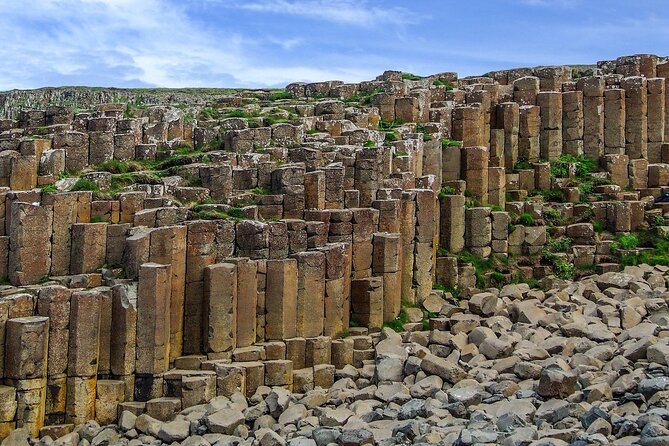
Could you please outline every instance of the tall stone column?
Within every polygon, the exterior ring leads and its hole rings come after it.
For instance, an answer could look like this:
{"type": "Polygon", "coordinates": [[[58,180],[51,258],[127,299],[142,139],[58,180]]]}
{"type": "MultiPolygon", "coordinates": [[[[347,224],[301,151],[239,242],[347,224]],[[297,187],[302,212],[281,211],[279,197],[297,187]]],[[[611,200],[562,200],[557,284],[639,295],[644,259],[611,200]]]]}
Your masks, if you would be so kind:
{"type": "Polygon", "coordinates": [[[13,202],[11,206],[10,241],[10,245],[8,265],[10,282],[15,286],[34,284],[44,277],[49,275],[51,263],[51,237],[53,216],[51,208],[23,202],[13,202]]]}
{"type": "Polygon", "coordinates": [[[657,163],[661,162],[661,145],[664,140],[665,128],[665,116],[666,112],[665,107],[665,79],[659,78],[647,79],[647,93],[648,139],[648,161],[651,163],[657,163]]]}
{"type": "Polygon", "coordinates": [[[96,383],[99,363],[100,347],[101,295],[94,291],[78,291],[73,293],[71,297],[69,350],[68,354],[66,420],[77,425],[82,424],[89,420],[94,418],[94,407],[96,392],[96,383]]]}
{"type": "Polygon", "coordinates": [[[394,233],[375,233],[373,240],[374,249],[373,253],[372,274],[383,279],[383,319],[385,323],[394,320],[399,314],[401,307],[400,265],[401,245],[400,234],[394,233]]]}
{"type": "Polygon", "coordinates": [[[548,91],[550,92],[540,92],[537,96],[537,104],[540,108],[541,123],[540,142],[540,154],[542,158],[548,161],[557,161],[562,153],[562,93],[548,91]]]}
{"type": "Polygon", "coordinates": [[[584,149],[584,154],[594,160],[598,160],[604,153],[604,97],[605,83],[602,77],[593,76],[581,78],[577,82],[577,89],[583,93],[584,135],[583,133],[584,149]]]}
{"type": "MultiPolygon", "coordinates": [[[[540,154],[540,107],[533,105],[525,105],[520,107],[519,112],[519,159],[531,162],[538,162],[540,154]]],[[[514,166],[508,166],[510,169],[514,166]]]]}
{"type": "Polygon", "coordinates": [[[39,430],[44,425],[49,331],[49,318],[38,316],[9,319],[6,326],[6,350],[5,367],[6,384],[10,385],[16,389],[16,428],[25,428],[36,438],[39,434],[39,430]]]}
{"type": "Polygon", "coordinates": [[[236,346],[238,316],[237,311],[238,287],[237,266],[230,263],[221,263],[207,266],[204,270],[204,322],[203,339],[206,352],[211,353],[231,352],[236,346]]]}
{"type": "Polygon", "coordinates": [[[186,269],[186,252],[187,226],[164,226],[152,231],[150,237],[150,246],[149,261],[155,263],[171,266],[169,312],[170,318],[170,364],[177,357],[182,356],[183,350],[184,313],[186,269]]]}
{"type": "Polygon", "coordinates": [[[258,267],[256,262],[246,258],[229,258],[224,261],[236,266],[237,279],[236,332],[236,347],[245,347],[250,346],[256,342],[256,309],[258,296],[257,291],[257,277],[258,267]]]}
{"type": "Polygon", "coordinates": [[[169,368],[170,348],[170,303],[172,271],[170,265],[166,265],[154,263],[146,263],[140,266],[139,277],[137,312],[136,382],[135,399],[141,401],[162,396],[162,374],[169,368]]]}
{"type": "Polygon", "coordinates": [[[322,335],[324,324],[324,311],[325,307],[324,303],[325,287],[325,257],[324,253],[316,251],[305,251],[307,252],[297,253],[292,256],[297,260],[298,273],[297,290],[297,311],[296,315],[297,327],[297,336],[310,337],[322,335]]]}
{"type": "Polygon", "coordinates": [[[462,150],[462,176],[467,184],[467,188],[480,203],[485,204],[488,202],[488,165],[489,153],[487,147],[464,147],[462,150]]]}
{"type": "Polygon", "coordinates": [[[281,340],[296,337],[297,329],[297,314],[298,270],[296,258],[278,260],[267,260],[266,265],[266,280],[265,303],[266,318],[265,335],[267,340],[281,340]]]}
{"type": "Polygon", "coordinates": [[[605,129],[604,133],[605,151],[606,154],[621,155],[625,153],[625,125],[626,119],[625,96],[625,91],[621,89],[607,89],[605,92],[605,129]]]}
{"type": "Polygon", "coordinates": [[[626,153],[630,159],[648,158],[648,131],[647,108],[647,82],[646,78],[640,77],[626,77],[621,82],[621,88],[625,89],[626,113],[626,153]]]}
{"type": "Polygon", "coordinates": [[[496,110],[496,122],[497,128],[504,130],[504,166],[508,169],[512,169],[518,159],[519,153],[520,110],[518,102],[505,102],[497,105],[496,110]]]}
{"type": "Polygon", "coordinates": [[[562,130],[563,152],[569,154],[576,156],[583,154],[583,127],[584,123],[583,108],[583,93],[580,91],[570,91],[562,93],[562,130]]]}

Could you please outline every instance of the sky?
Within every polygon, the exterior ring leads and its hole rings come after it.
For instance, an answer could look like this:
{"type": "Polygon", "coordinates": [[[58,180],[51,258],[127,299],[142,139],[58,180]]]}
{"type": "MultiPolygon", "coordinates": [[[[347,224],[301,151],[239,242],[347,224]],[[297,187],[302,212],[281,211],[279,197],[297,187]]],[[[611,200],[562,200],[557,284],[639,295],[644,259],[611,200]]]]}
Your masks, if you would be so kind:
{"type": "Polygon", "coordinates": [[[402,0],[19,0],[0,0],[0,91],[55,86],[152,87],[280,87],[295,81],[341,80],[349,83],[368,80],[389,69],[425,75],[454,70],[462,76],[477,75],[493,70],[527,66],[594,63],[624,55],[642,53],[669,55],[669,5],[667,0],[402,0]]]}

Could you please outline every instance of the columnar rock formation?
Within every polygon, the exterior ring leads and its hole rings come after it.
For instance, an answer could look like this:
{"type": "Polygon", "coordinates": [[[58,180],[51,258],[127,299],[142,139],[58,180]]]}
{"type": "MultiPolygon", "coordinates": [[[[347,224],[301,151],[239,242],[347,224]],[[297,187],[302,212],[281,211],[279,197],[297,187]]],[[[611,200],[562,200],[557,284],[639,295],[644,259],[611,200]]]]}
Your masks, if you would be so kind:
{"type": "MultiPolygon", "coordinates": [[[[149,435],[167,444],[206,432],[244,437],[244,423],[273,428],[266,415],[285,427],[313,414],[322,426],[352,425],[336,440],[345,445],[369,443],[368,430],[352,430],[393,414],[353,407],[321,408],[329,401],[366,400],[365,386],[375,385],[370,394],[404,417],[463,417],[477,405],[509,399],[508,415],[497,412],[497,432],[461,431],[421,440],[457,439],[461,444],[492,443],[513,437],[534,417],[557,426],[566,417],[604,419],[593,403],[616,396],[619,407],[638,400],[628,392],[651,400],[667,390],[636,387],[649,380],[632,363],[640,360],[666,379],[668,330],[665,267],[620,270],[631,263],[657,263],[669,229],[664,222],[665,204],[654,200],[669,190],[669,60],[642,54],[599,63],[587,73],[560,66],[510,70],[462,80],[450,72],[422,78],[392,71],[360,84],[332,82],[290,84],[285,91],[241,91],[169,101],[161,97],[122,96],[128,103],[95,103],[110,98],[84,94],[76,96],[91,108],[83,112],[52,102],[42,110],[16,109],[17,92],[0,96],[3,110],[16,116],[0,122],[0,306],[0,439],[23,427],[32,435],[86,437],[80,427],[90,419],[149,435]],[[538,399],[570,398],[584,410],[528,408],[521,398],[534,387],[538,399]],[[409,400],[442,396],[443,407],[427,408],[409,400]],[[286,391],[311,395],[315,401],[289,405],[286,391]],[[183,421],[209,402],[208,410],[195,425],[183,421]],[[647,247],[621,237],[643,231],[647,247]],[[518,284],[538,282],[544,292],[518,284]],[[401,337],[388,330],[384,325],[407,331],[401,337]],[[584,276],[583,285],[564,281],[584,276]]],[[[281,437],[296,433],[282,428],[255,433],[260,445],[281,444],[281,437]]],[[[428,435],[402,426],[398,432],[411,440],[428,435]]],[[[610,439],[611,425],[588,433],[610,439]]],[[[578,431],[551,436],[575,439],[578,431]]]]}

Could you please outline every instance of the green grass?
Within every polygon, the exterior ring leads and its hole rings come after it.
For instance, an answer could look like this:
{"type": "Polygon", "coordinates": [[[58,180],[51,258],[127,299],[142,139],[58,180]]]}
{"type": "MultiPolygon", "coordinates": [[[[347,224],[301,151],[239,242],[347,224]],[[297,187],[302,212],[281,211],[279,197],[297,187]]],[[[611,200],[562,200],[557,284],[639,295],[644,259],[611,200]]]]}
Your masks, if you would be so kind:
{"type": "Polygon", "coordinates": [[[271,192],[268,188],[264,187],[257,187],[253,189],[253,193],[256,195],[270,195],[271,193],[271,192]]]}
{"type": "Polygon", "coordinates": [[[214,108],[210,107],[205,107],[200,111],[199,115],[199,119],[202,120],[213,120],[220,119],[221,115],[220,111],[214,108]]]}
{"type": "Polygon", "coordinates": [[[263,118],[265,126],[271,126],[275,124],[284,123],[289,123],[293,122],[290,119],[282,117],[270,116],[264,116],[263,118]]]}
{"type": "Polygon", "coordinates": [[[573,264],[568,262],[545,249],[543,255],[544,260],[551,264],[554,274],[559,278],[566,280],[573,280],[575,273],[575,268],[573,264]]]}
{"type": "Polygon", "coordinates": [[[514,165],[514,170],[525,170],[534,169],[534,168],[533,164],[525,160],[521,159],[518,159],[514,165]]]}
{"type": "Polygon", "coordinates": [[[438,194],[438,198],[443,198],[448,195],[456,195],[456,190],[452,187],[447,185],[443,185],[438,194]]]}
{"type": "Polygon", "coordinates": [[[232,207],[225,211],[217,207],[209,205],[197,205],[192,208],[191,211],[193,218],[197,219],[212,220],[221,220],[230,219],[241,220],[248,219],[242,208],[232,207]]]}
{"type": "Polygon", "coordinates": [[[639,237],[635,234],[621,234],[617,236],[615,242],[611,244],[612,251],[616,252],[622,250],[632,250],[638,247],[640,242],[639,237]]]}
{"type": "Polygon", "coordinates": [[[570,238],[566,237],[561,237],[557,239],[551,239],[547,244],[547,248],[550,252],[557,253],[565,253],[569,251],[573,242],[570,238]]]}
{"type": "Polygon", "coordinates": [[[385,140],[387,142],[394,142],[399,140],[400,138],[398,132],[394,130],[390,131],[385,132],[386,137],[385,140]]]}
{"type": "Polygon", "coordinates": [[[593,228],[594,232],[599,233],[603,232],[605,228],[605,226],[603,222],[599,220],[594,220],[592,224],[593,224],[593,228]]]}
{"type": "Polygon", "coordinates": [[[455,140],[448,138],[443,138],[441,139],[442,149],[453,148],[461,148],[462,146],[462,141],[455,140]]]}
{"type": "Polygon", "coordinates": [[[518,219],[519,223],[525,226],[533,226],[535,222],[533,217],[531,214],[527,213],[523,213],[518,219]]]}
{"type": "Polygon", "coordinates": [[[553,226],[562,226],[568,223],[568,219],[562,213],[557,210],[552,208],[547,207],[542,210],[542,216],[544,220],[548,225],[553,226]]]}
{"type": "Polygon", "coordinates": [[[543,197],[545,201],[550,202],[555,202],[562,203],[566,201],[565,192],[561,190],[536,189],[529,192],[529,196],[534,196],[539,195],[543,197]]]}
{"type": "Polygon", "coordinates": [[[285,90],[279,90],[272,93],[269,98],[270,101],[274,101],[288,99],[292,99],[293,97],[290,93],[285,90]]]}
{"type": "Polygon", "coordinates": [[[100,190],[98,186],[94,181],[84,178],[79,178],[76,182],[71,189],[71,191],[88,191],[97,192],[100,190]]]}
{"type": "Polygon", "coordinates": [[[372,140],[367,140],[363,145],[363,147],[368,148],[372,148],[376,147],[376,143],[372,140]]]}
{"type": "Polygon", "coordinates": [[[253,115],[241,109],[235,109],[225,113],[224,116],[226,118],[249,118],[253,117],[253,115]]]}
{"type": "Polygon", "coordinates": [[[423,134],[423,141],[432,141],[432,137],[430,133],[426,130],[424,125],[420,124],[416,124],[416,131],[423,134]]]}
{"type": "Polygon", "coordinates": [[[497,271],[494,271],[490,273],[490,279],[492,283],[498,286],[503,286],[506,282],[506,277],[504,274],[497,271]]]}
{"type": "Polygon", "coordinates": [[[597,162],[584,155],[575,156],[568,154],[560,155],[559,161],[551,162],[550,172],[551,170],[551,175],[557,178],[567,178],[569,175],[569,164],[576,164],[576,170],[575,174],[577,178],[583,178],[597,171],[597,162]]]}
{"type": "Polygon", "coordinates": [[[408,315],[405,309],[402,307],[398,316],[392,321],[384,323],[383,326],[391,329],[399,333],[404,331],[403,327],[408,321],[408,315]]]}
{"type": "Polygon", "coordinates": [[[228,216],[234,219],[242,220],[247,218],[246,214],[244,212],[241,208],[235,207],[231,207],[227,212],[228,216]]]}
{"type": "Polygon", "coordinates": [[[420,80],[423,78],[420,76],[416,75],[412,73],[403,73],[402,76],[402,80],[406,80],[415,81],[420,80]]]}
{"type": "Polygon", "coordinates": [[[101,223],[104,221],[102,216],[98,215],[92,215],[90,219],[90,223],[101,223]]]}
{"type": "Polygon", "coordinates": [[[482,258],[466,250],[458,254],[458,260],[462,263],[469,263],[475,268],[476,284],[477,288],[482,289],[486,287],[486,283],[485,274],[490,271],[494,270],[499,261],[494,257],[482,258]]]}
{"type": "Polygon", "coordinates": [[[308,135],[313,135],[318,133],[322,133],[320,131],[315,129],[310,129],[312,130],[307,130],[305,133],[308,135]]]}
{"type": "Polygon", "coordinates": [[[50,185],[46,185],[41,188],[41,192],[46,193],[53,193],[57,192],[57,188],[55,184],[48,184],[50,185]]]}
{"type": "Polygon", "coordinates": [[[109,160],[99,164],[95,167],[96,171],[101,171],[108,172],[114,174],[121,174],[140,171],[143,169],[143,166],[139,163],[132,161],[109,160]]]}
{"type": "Polygon", "coordinates": [[[384,131],[388,131],[393,130],[402,125],[403,125],[403,122],[399,120],[386,121],[386,120],[381,119],[378,126],[379,130],[384,131]]]}
{"type": "Polygon", "coordinates": [[[444,87],[446,91],[451,91],[455,88],[454,87],[451,83],[443,81],[439,79],[437,79],[433,81],[432,85],[444,87]]]}
{"type": "Polygon", "coordinates": [[[656,215],[654,216],[653,216],[650,222],[650,225],[655,227],[660,226],[664,226],[665,224],[665,220],[664,216],[660,215],[656,215]]]}

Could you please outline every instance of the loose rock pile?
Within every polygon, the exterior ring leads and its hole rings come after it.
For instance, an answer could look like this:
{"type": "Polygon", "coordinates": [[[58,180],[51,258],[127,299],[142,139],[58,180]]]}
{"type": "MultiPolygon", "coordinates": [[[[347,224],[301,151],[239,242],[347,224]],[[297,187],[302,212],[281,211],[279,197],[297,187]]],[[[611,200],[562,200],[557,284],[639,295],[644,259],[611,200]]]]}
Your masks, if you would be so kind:
{"type": "Polygon", "coordinates": [[[351,343],[372,343],[376,358],[364,361],[362,367],[345,366],[335,372],[336,382],[328,389],[317,388],[296,394],[283,388],[262,386],[248,399],[239,392],[181,410],[168,400],[151,404],[122,411],[117,425],[102,426],[92,421],[55,440],[48,436],[30,443],[26,430],[15,430],[1,445],[116,446],[162,445],[201,446],[216,445],[309,446],[381,444],[441,444],[565,445],[570,444],[669,445],[669,293],[667,289],[668,267],[628,267],[622,272],[591,276],[578,282],[563,283],[545,292],[521,284],[478,292],[457,306],[444,302],[438,316],[430,320],[430,331],[413,329],[399,334],[387,328],[371,336],[352,336],[351,343]]]}

